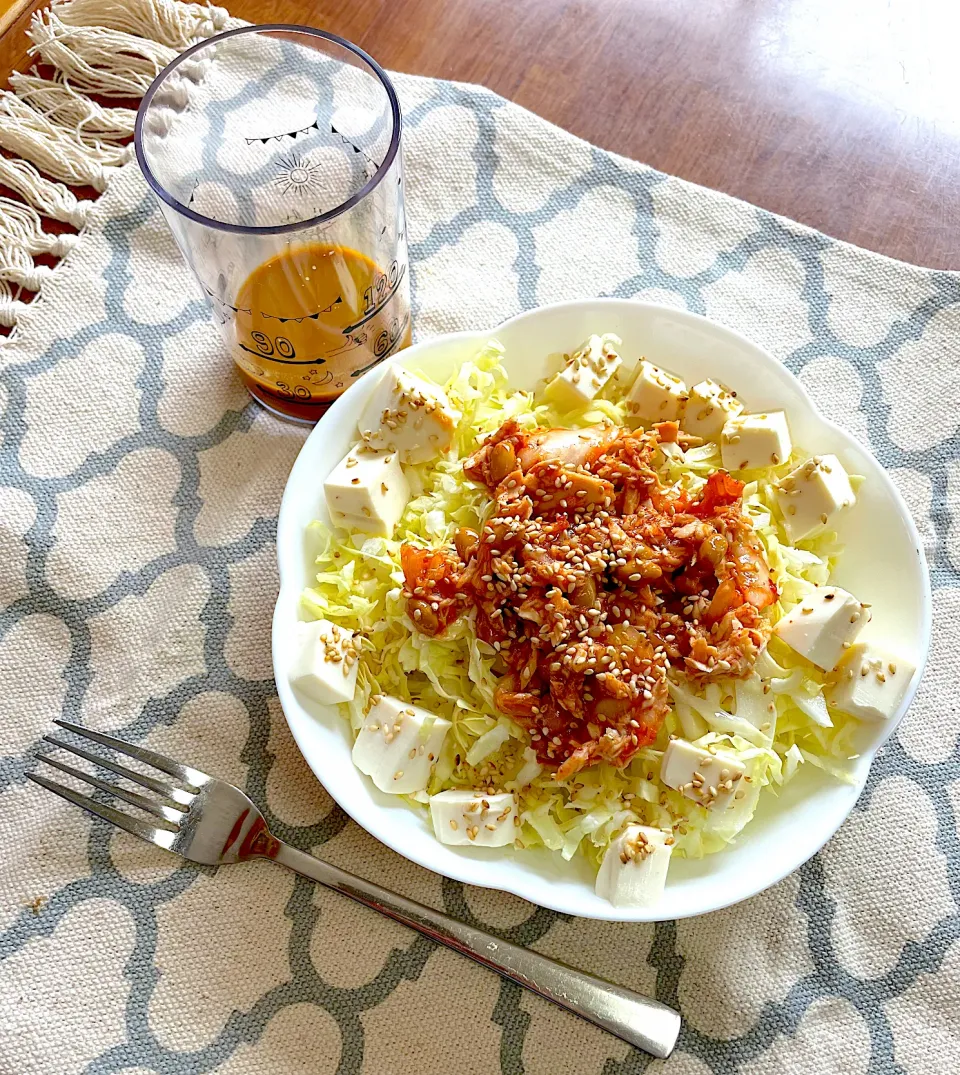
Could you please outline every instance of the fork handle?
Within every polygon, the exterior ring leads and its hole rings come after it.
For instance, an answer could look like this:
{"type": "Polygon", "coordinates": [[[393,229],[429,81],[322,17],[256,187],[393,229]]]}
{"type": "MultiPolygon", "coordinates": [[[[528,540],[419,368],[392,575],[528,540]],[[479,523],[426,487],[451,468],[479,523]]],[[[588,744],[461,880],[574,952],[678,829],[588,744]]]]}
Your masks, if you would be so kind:
{"type": "Polygon", "coordinates": [[[508,942],[313,857],[280,840],[276,855],[270,857],[293,871],[345,895],[453,949],[658,1058],[668,1058],[675,1045],[682,1021],[678,1012],[658,1002],[508,942]]]}

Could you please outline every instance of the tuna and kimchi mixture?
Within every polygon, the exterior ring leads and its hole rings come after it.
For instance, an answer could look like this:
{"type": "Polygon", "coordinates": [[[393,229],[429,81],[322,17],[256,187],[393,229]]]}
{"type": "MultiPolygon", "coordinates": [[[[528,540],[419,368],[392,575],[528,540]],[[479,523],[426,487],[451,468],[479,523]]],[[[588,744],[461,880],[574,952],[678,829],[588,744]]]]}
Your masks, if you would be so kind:
{"type": "Polygon", "coordinates": [[[749,675],[771,631],[762,611],[778,599],[759,539],[742,508],[743,483],[724,470],[714,471],[696,497],[660,480],[661,445],[690,442],[675,422],[658,423],[647,431],[608,426],[524,431],[508,420],[464,464],[464,475],[488,489],[492,507],[480,533],[460,528],[452,546],[430,549],[404,543],[401,552],[408,612],[422,633],[441,635],[455,619],[475,610],[477,636],[500,652],[495,706],[527,730],[540,764],[555,769],[561,780],[603,759],[621,767],[655,739],[670,705],[666,674],[672,669],[699,683],[749,675]]]}

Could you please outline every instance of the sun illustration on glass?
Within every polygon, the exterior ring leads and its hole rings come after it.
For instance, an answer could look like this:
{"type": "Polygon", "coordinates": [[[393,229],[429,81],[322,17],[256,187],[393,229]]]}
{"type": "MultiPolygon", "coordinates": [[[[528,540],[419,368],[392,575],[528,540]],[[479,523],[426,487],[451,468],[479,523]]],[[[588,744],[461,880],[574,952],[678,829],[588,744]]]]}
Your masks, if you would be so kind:
{"type": "Polygon", "coordinates": [[[308,191],[318,191],[322,185],[320,177],[321,167],[308,159],[293,153],[288,155],[279,159],[280,170],[274,181],[280,188],[282,194],[286,195],[292,191],[298,194],[308,191]]]}

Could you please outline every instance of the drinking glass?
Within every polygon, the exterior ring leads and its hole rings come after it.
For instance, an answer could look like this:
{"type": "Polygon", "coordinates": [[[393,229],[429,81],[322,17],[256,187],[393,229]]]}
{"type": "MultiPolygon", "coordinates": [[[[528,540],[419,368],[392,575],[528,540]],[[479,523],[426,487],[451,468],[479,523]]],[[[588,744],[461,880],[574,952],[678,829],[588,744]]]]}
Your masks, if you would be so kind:
{"type": "Polygon", "coordinates": [[[400,106],[393,85],[378,64],[355,45],[324,31],[300,26],[266,25],[231,30],[191,47],[158,75],[140,104],[135,130],[136,157],[186,262],[197,279],[243,381],[256,401],[282,417],[312,423],[355,379],[411,340],[408,259],[404,220],[400,106]]]}

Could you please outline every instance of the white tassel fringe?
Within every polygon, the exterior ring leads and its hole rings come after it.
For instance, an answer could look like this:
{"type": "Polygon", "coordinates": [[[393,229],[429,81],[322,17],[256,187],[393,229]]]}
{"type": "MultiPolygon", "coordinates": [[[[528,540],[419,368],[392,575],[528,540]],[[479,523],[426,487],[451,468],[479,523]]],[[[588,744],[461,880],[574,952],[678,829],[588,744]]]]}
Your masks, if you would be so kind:
{"type": "Polygon", "coordinates": [[[9,91],[0,90],[0,146],[7,150],[30,159],[52,177],[77,185],[89,185],[100,191],[104,190],[112,171],[129,158],[129,147],[111,146],[80,139],[71,131],[56,124],[9,91]]]}
{"type": "Polygon", "coordinates": [[[7,282],[0,279],[0,326],[8,328],[15,326],[22,312],[27,308],[28,304],[13,298],[13,291],[7,282]]]}
{"type": "Polygon", "coordinates": [[[56,7],[60,22],[71,27],[85,27],[99,26],[144,38],[165,45],[178,52],[227,28],[230,17],[225,9],[206,5],[180,3],[175,0],[156,0],[152,3],[129,3],[124,0],[67,0],[56,7]]]}
{"type": "Polygon", "coordinates": [[[67,223],[79,230],[84,227],[90,210],[94,203],[88,200],[81,200],[63,183],[55,182],[45,177],[28,161],[0,155],[0,184],[15,192],[25,202],[44,216],[67,223]]]}
{"type": "Polygon", "coordinates": [[[117,107],[109,108],[100,105],[74,89],[60,72],[51,80],[41,78],[34,71],[27,74],[16,72],[11,75],[10,84],[15,94],[45,116],[50,122],[72,130],[80,141],[95,144],[104,140],[112,142],[125,141],[133,136],[136,113],[133,109],[117,107]]]}
{"type": "Polygon", "coordinates": [[[82,29],[68,26],[61,21],[55,6],[47,10],[38,10],[32,17],[30,36],[34,43],[29,51],[62,72],[75,87],[86,92],[118,97],[142,96],[160,70],[176,57],[177,51],[161,43],[102,26],[90,26],[82,29]]]}
{"type": "Polygon", "coordinates": [[[71,233],[54,234],[43,230],[40,215],[30,207],[6,197],[0,197],[0,259],[4,259],[7,250],[23,250],[31,255],[44,254],[61,259],[75,246],[79,236],[71,233]]]}
{"type": "Polygon", "coordinates": [[[61,259],[78,243],[78,234],[51,234],[43,229],[42,217],[52,218],[83,230],[94,202],[78,198],[66,184],[104,190],[119,167],[131,160],[135,111],[128,107],[107,107],[88,95],[139,99],[162,68],[192,44],[242,24],[221,7],[170,0],[53,0],[48,9],[34,13],[28,35],[33,43],[29,51],[54,70],[51,77],[42,77],[36,70],[10,75],[12,92],[0,89],[0,147],[12,156],[0,155],[0,184],[16,194],[20,200],[0,196],[0,326],[14,328],[29,304],[20,298],[24,291],[42,296],[43,283],[55,269],[34,262],[39,254],[61,259]]]}

